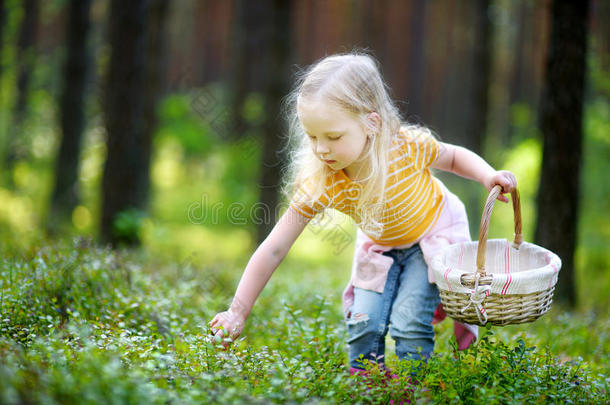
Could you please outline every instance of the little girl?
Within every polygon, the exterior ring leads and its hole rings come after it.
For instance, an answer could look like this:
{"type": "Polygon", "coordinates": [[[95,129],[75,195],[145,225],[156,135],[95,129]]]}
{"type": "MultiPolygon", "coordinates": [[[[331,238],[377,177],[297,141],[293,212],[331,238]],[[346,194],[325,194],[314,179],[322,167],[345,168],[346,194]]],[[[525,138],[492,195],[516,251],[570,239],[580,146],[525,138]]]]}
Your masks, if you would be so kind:
{"type": "MultiPolygon", "coordinates": [[[[479,182],[489,190],[495,185],[503,186],[502,193],[510,193],[516,186],[515,176],[508,171],[496,171],[477,155],[463,148],[437,141],[426,128],[402,123],[398,110],[389,96],[376,63],[370,56],[361,54],[327,56],[306,70],[287,99],[290,110],[290,136],[295,146],[290,165],[291,204],[247,264],[229,309],[216,315],[210,323],[212,333],[219,337],[238,338],[255,301],[273,273],[310,220],[330,207],[351,216],[359,227],[351,279],[343,295],[348,335],[349,357],[352,374],[364,368],[361,358],[383,363],[384,343],[388,328],[396,344],[396,353],[399,359],[427,359],[434,347],[433,315],[440,302],[439,293],[427,263],[440,248],[450,244],[470,240],[464,205],[431,174],[430,168],[448,171],[479,182]]],[[[507,202],[508,198],[501,193],[499,200],[507,202]]]]}

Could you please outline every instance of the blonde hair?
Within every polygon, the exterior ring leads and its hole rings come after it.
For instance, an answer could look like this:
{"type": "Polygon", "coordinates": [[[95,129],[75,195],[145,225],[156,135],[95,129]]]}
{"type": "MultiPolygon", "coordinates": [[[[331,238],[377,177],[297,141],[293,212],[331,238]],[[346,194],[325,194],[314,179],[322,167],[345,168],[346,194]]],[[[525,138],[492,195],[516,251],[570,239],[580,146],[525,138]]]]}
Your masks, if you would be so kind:
{"type": "Polygon", "coordinates": [[[359,219],[358,224],[367,234],[378,235],[382,232],[378,219],[384,204],[378,197],[384,194],[388,169],[388,154],[393,138],[400,129],[402,120],[399,112],[389,95],[387,86],[381,77],[377,61],[367,54],[356,52],[325,57],[298,74],[296,83],[292,91],[284,100],[284,107],[288,117],[289,130],[288,135],[290,148],[285,186],[284,190],[290,199],[306,181],[313,187],[313,192],[305,197],[305,202],[311,204],[324,192],[326,181],[333,173],[332,169],[318,159],[312,151],[306,134],[297,115],[297,104],[299,99],[304,100],[322,99],[353,115],[361,124],[366,133],[372,134],[365,153],[369,168],[369,173],[363,181],[355,213],[359,219]],[[379,126],[373,126],[367,117],[374,112],[378,114],[381,122],[379,126]]]}

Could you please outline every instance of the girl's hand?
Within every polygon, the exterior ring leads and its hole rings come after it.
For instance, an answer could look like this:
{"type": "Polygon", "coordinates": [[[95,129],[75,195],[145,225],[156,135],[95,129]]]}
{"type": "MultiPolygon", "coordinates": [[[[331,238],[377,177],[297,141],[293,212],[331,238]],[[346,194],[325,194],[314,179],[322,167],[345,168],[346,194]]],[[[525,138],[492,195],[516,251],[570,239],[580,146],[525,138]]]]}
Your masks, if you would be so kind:
{"type": "Polygon", "coordinates": [[[238,338],[244,327],[246,319],[243,314],[242,314],[229,308],[229,310],[219,313],[209,322],[210,331],[215,341],[221,343],[224,348],[227,349],[230,343],[238,338]]]}
{"type": "Polygon", "coordinates": [[[486,181],[485,186],[489,192],[495,185],[499,185],[503,188],[497,199],[506,203],[510,200],[503,194],[512,192],[517,186],[517,182],[514,174],[509,171],[503,170],[495,171],[486,181]]]}

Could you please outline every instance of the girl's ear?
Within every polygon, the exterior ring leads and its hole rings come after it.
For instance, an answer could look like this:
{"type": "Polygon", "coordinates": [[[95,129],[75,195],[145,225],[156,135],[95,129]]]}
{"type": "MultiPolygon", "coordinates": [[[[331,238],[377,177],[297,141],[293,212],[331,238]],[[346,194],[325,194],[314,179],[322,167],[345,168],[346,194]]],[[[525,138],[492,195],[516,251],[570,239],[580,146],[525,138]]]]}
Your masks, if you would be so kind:
{"type": "Polygon", "coordinates": [[[369,130],[371,130],[376,133],[377,132],[381,129],[381,118],[377,112],[372,112],[367,115],[367,126],[369,130]]]}

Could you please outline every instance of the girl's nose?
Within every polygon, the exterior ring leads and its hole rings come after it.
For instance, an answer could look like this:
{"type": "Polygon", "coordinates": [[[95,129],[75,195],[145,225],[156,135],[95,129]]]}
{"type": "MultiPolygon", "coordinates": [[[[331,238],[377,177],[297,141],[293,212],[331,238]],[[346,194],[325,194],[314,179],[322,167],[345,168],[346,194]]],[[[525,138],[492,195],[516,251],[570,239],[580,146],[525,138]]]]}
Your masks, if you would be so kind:
{"type": "Polygon", "coordinates": [[[318,141],[316,145],[316,152],[319,154],[325,154],[329,152],[330,151],[328,147],[322,142],[320,142],[318,141]]]}

